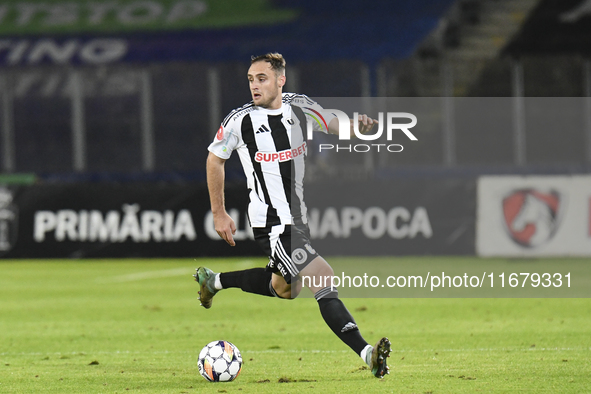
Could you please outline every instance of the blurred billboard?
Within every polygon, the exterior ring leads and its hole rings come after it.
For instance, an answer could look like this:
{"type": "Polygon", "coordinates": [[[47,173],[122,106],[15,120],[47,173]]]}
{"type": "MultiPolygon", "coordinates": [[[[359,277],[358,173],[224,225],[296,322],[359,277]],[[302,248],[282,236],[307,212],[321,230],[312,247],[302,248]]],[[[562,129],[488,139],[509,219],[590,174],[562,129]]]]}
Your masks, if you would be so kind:
{"type": "Polygon", "coordinates": [[[377,1],[361,4],[355,1],[323,2],[284,0],[271,1],[207,0],[165,0],[72,2],[55,1],[3,2],[0,9],[0,64],[7,66],[39,64],[105,64],[118,62],[207,61],[247,60],[251,55],[280,50],[289,60],[333,59],[354,58],[375,63],[385,57],[403,58],[409,56],[421,40],[437,25],[440,18],[454,0],[377,1]]]}

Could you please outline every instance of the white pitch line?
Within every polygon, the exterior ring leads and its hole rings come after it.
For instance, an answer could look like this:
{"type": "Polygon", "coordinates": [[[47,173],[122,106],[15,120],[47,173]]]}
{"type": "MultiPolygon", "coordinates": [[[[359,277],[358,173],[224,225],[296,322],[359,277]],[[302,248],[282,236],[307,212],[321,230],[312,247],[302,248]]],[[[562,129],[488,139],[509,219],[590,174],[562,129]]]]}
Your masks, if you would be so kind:
{"type": "MultiPolygon", "coordinates": [[[[583,347],[579,348],[531,348],[484,348],[462,349],[393,349],[393,352],[398,354],[403,353],[421,353],[444,352],[495,352],[518,351],[591,351],[591,347],[587,348],[583,347]]],[[[56,356],[65,355],[79,356],[105,354],[111,355],[118,354],[132,354],[136,355],[149,354],[191,354],[196,352],[190,350],[182,351],[134,351],[125,350],[121,351],[105,351],[85,352],[81,351],[75,352],[51,352],[47,353],[37,352],[0,352],[0,356],[39,356],[54,355],[56,356]]],[[[300,349],[302,350],[290,349],[285,350],[279,349],[269,349],[265,350],[246,350],[241,352],[248,354],[255,354],[272,353],[276,354],[287,353],[294,354],[320,353],[324,354],[331,353],[349,353],[351,350],[330,350],[300,349]]]]}
{"type": "Polygon", "coordinates": [[[95,282],[102,283],[120,283],[136,281],[159,278],[179,276],[188,275],[195,272],[195,268],[174,268],[176,269],[171,269],[154,271],[150,271],[133,273],[129,274],[110,277],[97,278],[95,282]]]}
{"type": "Polygon", "coordinates": [[[262,266],[261,265],[252,260],[241,260],[233,264],[236,270],[241,270],[258,266],[262,266]]]}
{"type": "MultiPolygon", "coordinates": [[[[110,277],[102,277],[96,278],[95,282],[104,284],[109,283],[121,283],[152,279],[187,275],[195,273],[195,268],[182,267],[184,268],[178,268],[162,270],[141,272],[134,273],[110,277]]],[[[255,261],[249,260],[242,260],[235,263],[235,267],[238,269],[245,269],[253,265],[255,261]]]]}

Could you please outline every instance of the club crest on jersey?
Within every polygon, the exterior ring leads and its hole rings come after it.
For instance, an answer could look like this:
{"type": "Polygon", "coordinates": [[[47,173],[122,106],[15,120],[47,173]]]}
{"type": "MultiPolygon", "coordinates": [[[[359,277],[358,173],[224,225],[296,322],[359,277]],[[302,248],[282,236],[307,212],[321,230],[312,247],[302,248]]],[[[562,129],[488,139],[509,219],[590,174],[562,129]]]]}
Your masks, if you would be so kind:
{"type": "Polygon", "coordinates": [[[276,152],[256,152],[255,157],[254,156],[255,161],[260,163],[265,162],[283,162],[291,160],[306,154],[307,146],[305,141],[304,143],[296,148],[283,150],[276,152]]]}
{"type": "Polygon", "coordinates": [[[216,138],[219,142],[220,141],[223,139],[224,133],[223,126],[220,126],[216,134],[216,138]]]}

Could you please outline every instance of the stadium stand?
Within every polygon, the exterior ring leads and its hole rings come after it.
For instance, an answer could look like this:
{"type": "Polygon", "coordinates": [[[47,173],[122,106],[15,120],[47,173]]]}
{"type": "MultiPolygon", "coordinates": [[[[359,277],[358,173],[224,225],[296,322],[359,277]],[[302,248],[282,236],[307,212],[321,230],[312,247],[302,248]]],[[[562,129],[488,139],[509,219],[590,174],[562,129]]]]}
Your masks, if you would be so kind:
{"type": "MultiPolygon", "coordinates": [[[[135,31],[88,32],[72,30],[58,34],[36,32],[23,50],[19,64],[15,50],[22,44],[10,31],[2,31],[8,46],[0,52],[2,93],[2,134],[5,142],[0,153],[3,173],[35,173],[46,180],[203,179],[205,148],[225,113],[249,100],[244,77],[245,63],[251,54],[279,49],[289,61],[287,89],[318,97],[352,97],[375,96],[404,97],[440,97],[583,96],[589,94],[590,66],[585,58],[588,18],[582,1],[461,0],[375,1],[360,6],[356,1],[329,2],[278,0],[268,3],[269,11],[284,16],[277,21],[230,23],[226,26],[135,31]],[[84,62],[83,50],[66,60],[72,39],[89,46],[97,40],[124,40],[128,52],[111,62],[92,65],[84,62]],[[552,28],[541,34],[553,14],[552,28]]],[[[459,124],[452,160],[440,148],[445,145],[437,125],[430,129],[418,155],[396,157],[396,167],[444,166],[484,172],[484,167],[510,167],[516,165],[511,127],[495,133],[494,138],[473,133],[459,124]]],[[[558,145],[551,137],[529,140],[531,159],[525,167],[538,163],[570,171],[583,171],[589,164],[584,133],[580,132],[558,145]],[[559,155],[544,156],[548,146],[559,147],[559,155]]],[[[369,165],[368,172],[390,162],[344,160],[355,167],[369,165]]],[[[237,171],[239,164],[233,159],[227,166],[237,171]]]]}

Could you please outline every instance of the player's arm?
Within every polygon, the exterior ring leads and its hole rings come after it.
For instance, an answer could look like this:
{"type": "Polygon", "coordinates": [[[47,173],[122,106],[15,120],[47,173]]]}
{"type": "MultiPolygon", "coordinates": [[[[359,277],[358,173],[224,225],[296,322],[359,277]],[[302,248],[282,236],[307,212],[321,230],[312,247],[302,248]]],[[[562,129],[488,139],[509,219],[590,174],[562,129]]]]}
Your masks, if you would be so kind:
{"type": "MultiPolygon", "coordinates": [[[[357,121],[359,125],[357,130],[362,134],[367,134],[373,127],[373,126],[378,124],[378,121],[369,117],[365,114],[361,114],[363,115],[358,115],[358,119],[357,121]]],[[[339,133],[339,125],[338,118],[334,117],[328,124],[328,133],[338,135],[339,133]]],[[[350,134],[351,138],[356,138],[354,131],[354,119],[350,119],[350,134]]]]}
{"type": "Polygon", "coordinates": [[[211,208],[213,216],[215,231],[230,245],[235,247],[235,243],[233,236],[236,232],[236,227],[233,219],[227,213],[225,208],[224,193],[225,169],[225,160],[210,152],[207,159],[206,171],[207,175],[207,181],[210,198],[211,208]]]}

